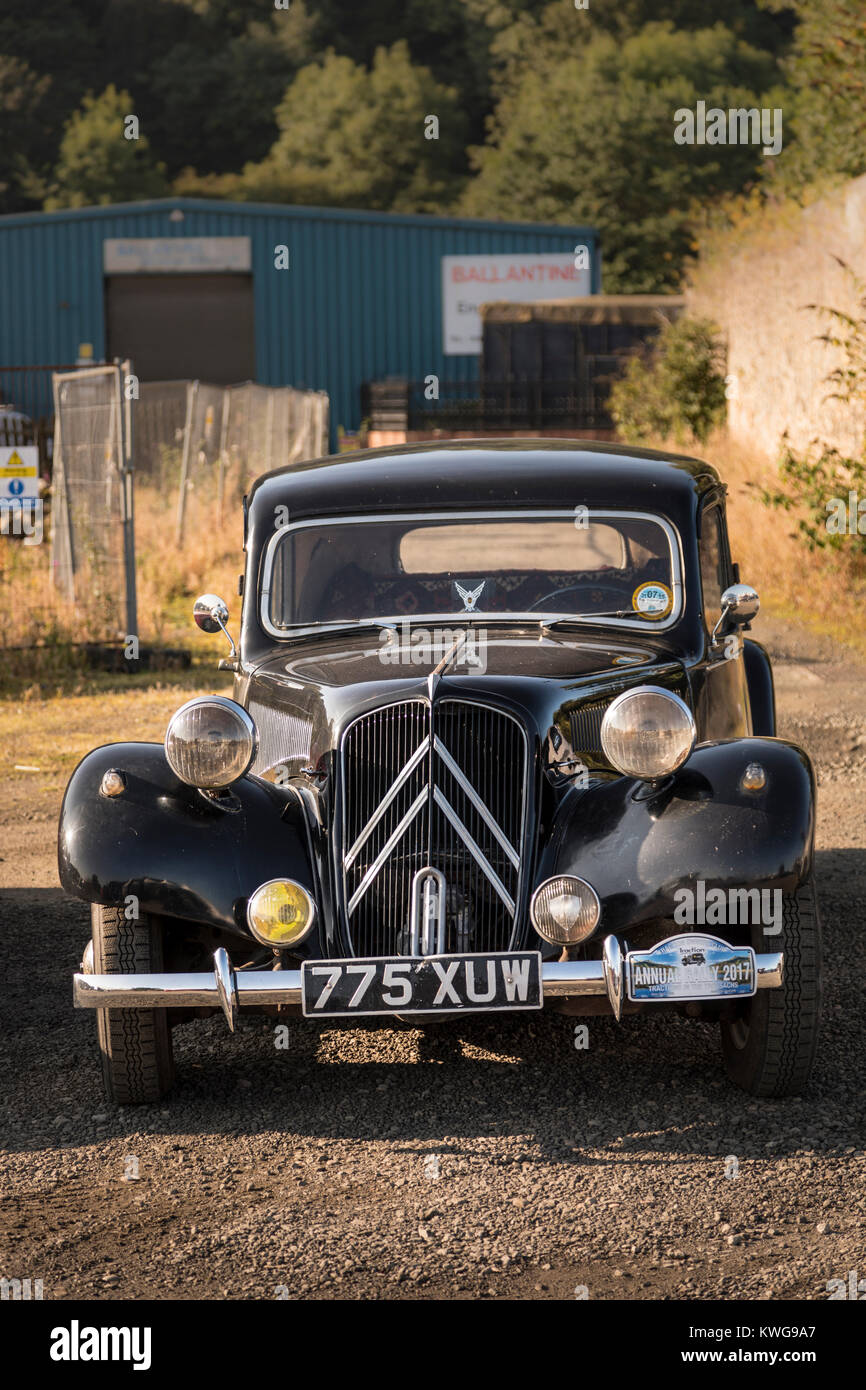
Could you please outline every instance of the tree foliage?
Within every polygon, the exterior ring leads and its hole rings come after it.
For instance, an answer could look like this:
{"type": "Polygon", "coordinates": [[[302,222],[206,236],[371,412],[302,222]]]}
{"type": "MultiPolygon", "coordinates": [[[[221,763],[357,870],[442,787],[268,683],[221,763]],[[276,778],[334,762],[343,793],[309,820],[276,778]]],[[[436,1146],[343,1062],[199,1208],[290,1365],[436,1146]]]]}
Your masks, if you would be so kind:
{"type": "Polygon", "coordinates": [[[168,191],[163,166],[152,159],[147,138],[141,131],[136,138],[127,138],[124,126],[133,109],[130,95],[109,85],[100,96],[86,95],[80,110],[71,117],[64,131],[54,178],[44,205],[48,210],[129,201],[137,198],[161,196],[168,191]]]}
{"type": "Polygon", "coordinates": [[[788,133],[790,138],[779,168],[785,185],[794,189],[813,183],[855,177],[866,172],[866,17],[862,0],[794,0],[798,23],[791,56],[784,66],[790,89],[788,133]]]}
{"type": "Polygon", "coordinates": [[[598,227],[602,237],[605,289],[638,292],[664,291],[678,286],[683,259],[691,244],[691,205],[739,188],[756,177],[762,151],[756,145],[675,145],[674,113],[704,100],[708,107],[754,107],[765,103],[777,71],[768,55],[743,43],[723,25],[686,34],[666,22],[647,26],[623,43],[604,33],[589,40],[581,56],[553,57],[526,70],[515,91],[504,97],[495,115],[489,143],[472,151],[477,175],[467,189],[463,206],[472,215],[565,221],[598,227]]]}
{"type": "Polygon", "coordinates": [[[456,91],[439,84],[425,68],[412,64],[405,39],[388,48],[376,49],[369,69],[331,51],[323,60],[303,68],[289,87],[277,111],[278,138],[263,162],[247,165],[236,186],[238,196],[271,201],[390,209],[397,211],[440,211],[455,195],[465,129],[456,91]]]}

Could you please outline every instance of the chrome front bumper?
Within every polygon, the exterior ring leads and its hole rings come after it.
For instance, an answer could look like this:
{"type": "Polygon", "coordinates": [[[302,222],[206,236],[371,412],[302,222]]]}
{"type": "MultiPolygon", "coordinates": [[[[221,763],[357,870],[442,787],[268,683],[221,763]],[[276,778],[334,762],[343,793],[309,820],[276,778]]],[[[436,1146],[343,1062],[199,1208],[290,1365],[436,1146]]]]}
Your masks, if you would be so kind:
{"type": "MultiPolygon", "coordinates": [[[[237,972],[232,967],[226,950],[220,947],[214,954],[214,972],[100,975],[93,973],[89,946],[80,972],[74,975],[74,1007],[79,1008],[221,1008],[233,1032],[239,1006],[301,1005],[301,971],[271,971],[237,972]]],[[[620,1019],[625,998],[625,956],[617,937],[609,936],[603,942],[603,960],[542,963],[542,979],[544,1000],[588,996],[607,996],[614,1016],[620,1019]]],[[[778,988],[782,985],[784,960],[782,952],[756,954],[757,989],[778,988]]]]}

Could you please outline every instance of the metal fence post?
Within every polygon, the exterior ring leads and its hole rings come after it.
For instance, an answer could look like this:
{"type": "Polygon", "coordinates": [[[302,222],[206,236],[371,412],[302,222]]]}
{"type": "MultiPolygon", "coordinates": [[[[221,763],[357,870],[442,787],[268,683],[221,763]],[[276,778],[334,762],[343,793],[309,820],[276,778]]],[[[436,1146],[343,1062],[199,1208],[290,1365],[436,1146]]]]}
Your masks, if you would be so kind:
{"type": "Polygon", "coordinates": [[[182,544],[183,536],[187,485],[188,479],[193,415],[195,398],[199,384],[197,380],[188,384],[187,395],[187,404],[183,444],[180,485],[178,501],[177,526],[177,538],[178,544],[182,544]]]}
{"type": "Polygon", "coordinates": [[[218,469],[218,522],[222,524],[223,514],[223,501],[227,455],[227,445],[230,415],[231,387],[226,387],[223,394],[218,469]]]}
{"type": "Polygon", "coordinates": [[[132,363],[128,360],[118,364],[120,398],[121,402],[120,423],[123,494],[124,561],[125,565],[127,636],[138,636],[137,613],[136,563],[134,528],[134,484],[132,403],[128,394],[127,385],[132,374],[132,363]]]}

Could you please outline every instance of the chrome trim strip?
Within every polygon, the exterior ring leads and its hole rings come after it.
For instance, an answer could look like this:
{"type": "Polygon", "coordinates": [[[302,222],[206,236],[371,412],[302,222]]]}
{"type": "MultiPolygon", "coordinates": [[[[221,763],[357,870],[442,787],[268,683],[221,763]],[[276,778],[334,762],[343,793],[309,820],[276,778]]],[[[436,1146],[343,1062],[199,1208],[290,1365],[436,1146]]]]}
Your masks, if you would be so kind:
{"type": "Polygon", "coordinates": [[[430,737],[428,733],[403,768],[384,799],[365,826],[343,859],[344,869],[350,867],[359,852],[401,788],[430,748],[430,737]]]}
{"type": "MultiPolygon", "coordinates": [[[[119,1008],[173,1008],[220,1007],[219,989],[214,972],[131,974],[75,974],[73,978],[73,1006],[80,1009],[119,1008]]],[[[301,1006],[301,971],[235,971],[234,986],[238,1006],[261,1006],[279,1004],[301,1006]]],[[[605,995],[604,966],[602,960],[541,963],[544,999],[605,995]]],[[[756,954],[757,989],[780,988],[784,975],[784,953],[756,954]]],[[[490,955],[507,954],[492,951],[490,955]]]]}
{"type": "Polygon", "coordinates": [[[602,962],[605,987],[613,1015],[617,1022],[621,1020],[625,987],[625,956],[617,936],[609,935],[604,939],[602,962]]]}
{"type": "Polygon", "coordinates": [[[433,799],[447,817],[458,834],[501,899],[513,918],[516,910],[515,902],[487,860],[469,831],[439,788],[433,785],[433,799]]]}
{"type": "Polygon", "coordinates": [[[214,973],[219,1001],[230,1032],[235,1032],[237,1008],[237,994],[234,982],[234,973],[228,953],[225,948],[219,947],[214,954],[214,973]]]}
{"type": "MultiPolygon", "coordinates": [[[[259,599],[259,617],[262,627],[270,636],[285,640],[298,636],[327,632],[329,628],[346,628],[346,621],[279,628],[270,621],[269,604],[274,557],[277,544],[288,532],[320,525],[360,525],[385,521],[416,520],[460,522],[468,516],[488,520],[510,520],[524,516],[549,519],[574,519],[574,509],[528,508],[494,512],[472,507],[468,512],[377,513],[360,518],[322,516],[286,524],[274,531],[265,550],[259,599]]],[[[641,619],[604,619],[616,627],[638,631],[663,631],[677,623],[684,612],[683,559],[682,543],[678,532],[666,518],[653,513],[612,509],[602,510],[588,509],[587,519],[649,520],[660,526],[667,537],[671,564],[671,584],[674,601],[671,614],[660,623],[641,619]]],[[[577,622],[593,623],[592,615],[524,613],[512,614],[479,612],[471,616],[491,620],[515,618],[539,622],[543,618],[574,618],[577,622]]],[[[461,615],[412,614],[412,622],[442,622],[443,618],[461,615]]],[[[406,619],[405,615],[383,615],[375,620],[385,625],[398,624],[406,619]]],[[[373,620],[358,620],[359,628],[373,620]]]]}
{"type": "Polygon", "coordinates": [[[445,955],[445,916],[447,885],[444,874],[431,866],[425,866],[416,873],[412,881],[410,911],[410,956],[445,955]],[[430,906],[431,902],[431,887],[435,889],[436,898],[432,900],[435,911],[435,943],[432,939],[430,906]]]}
{"type": "Polygon", "coordinates": [[[425,785],[363,877],[347,906],[348,914],[352,913],[377,875],[391,852],[422,808],[428,803],[429,787],[425,785]]]}
{"type": "Polygon", "coordinates": [[[520,868],[520,858],[510,842],[442,742],[438,735],[434,735],[433,746],[478,813],[507,855],[516,869],[520,868]]]}

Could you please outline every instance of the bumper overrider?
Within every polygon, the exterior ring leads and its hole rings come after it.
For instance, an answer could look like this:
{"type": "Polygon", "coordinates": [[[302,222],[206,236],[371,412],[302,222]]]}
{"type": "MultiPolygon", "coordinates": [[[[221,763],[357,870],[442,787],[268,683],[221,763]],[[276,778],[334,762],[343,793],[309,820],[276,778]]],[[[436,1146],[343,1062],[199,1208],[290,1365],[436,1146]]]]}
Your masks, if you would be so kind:
{"type": "MultiPolygon", "coordinates": [[[[97,974],[92,972],[92,957],[89,947],[80,972],[74,975],[74,1007],[85,1009],[221,1008],[229,1028],[233,1032],[239,1007],[302,1006],[302,978],[300,970],[235,971],[224,947],[215,951],[213,972],[134,974],[97,974]]],[[[618,937],[609,934],[604,940],[602,960],[544,962],[541,967],[543,1001],[606,995],[613,1017],[620,1019],[627,994],[627,957],[618,937]]],[[[782,952],[755,953],[755,989],[781,988],[783,978],[784,958],[782,952]]]]}

